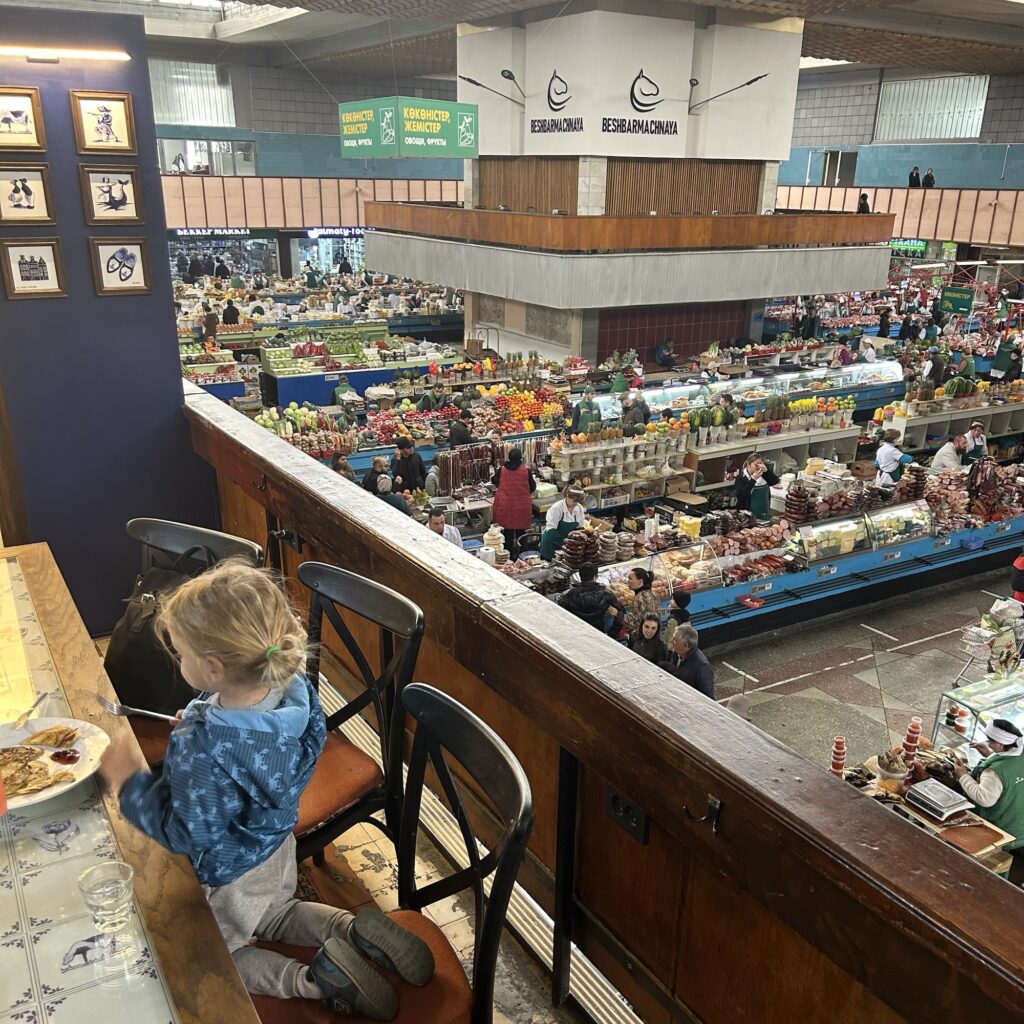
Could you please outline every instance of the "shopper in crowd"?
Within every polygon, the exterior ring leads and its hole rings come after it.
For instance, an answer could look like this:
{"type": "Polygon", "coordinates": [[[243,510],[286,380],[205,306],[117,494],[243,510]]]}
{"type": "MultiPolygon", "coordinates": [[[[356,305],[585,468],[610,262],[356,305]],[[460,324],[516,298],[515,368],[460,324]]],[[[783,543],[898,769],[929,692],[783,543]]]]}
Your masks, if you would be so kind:
{"type": "Polygon", "coordinates": [[[967,442],[964,435],[956,435],[938,449],[931,462],[931,468],[936,471],[946,471],[960,468],[962,464],[962,457],[967,449],[967,442]]]}
{"type": "Polygon", "coordinates": [[[203,261],[203,275],[210,277],[214,277],[216,269],[216,264],[212,254],[204,254],[203,261]]]}
{"type": "Polygon", "coordinates": [[[887,489],[893,488],[902,475],[904,467],[913,461],[911,457],[900,450],[898,444],[901,436],[898,430],[888,429],[883,432],[882,441],[878,448],[875,461],[876,473],[874,486],[887,489]]]}
{"type": "Polygon", "coordinates": [[[392,1020],[398,1009],[396,992],[373,965],[397,969],[407,982],[424,985],[433,972],[433,955],[421,940],[374,911],[354,914],[332,906],[296,899],[296,843],[293,835],[300,796],[312,776],[325,742],[325,717],[316,692],[303,673],[307,654],[305,629],[288,604],[286,593],[267,573],[229,560],[186,582],[161,601],[156,636],[167,636],[180,662],[182,675],[200,696],[179,713],[180,723],[172,730],[160,774],[139,771],[137,758],[125,744],[112,746],[104,759],[104,774],[125,819],[167,849],[189,858],[247,991],[283,999],[300,998],[350,1005],[354,1012],[380,1020],[392,1020]],[[278,952],[251,944],[256,938],[318,949],[311,966],[278,952]]]}
{"type": "Polygon", "coordinates": [[[674,410],[670,407],[666,407],[661,410],[660,419],[664,422],[671,424],[676,418],[674,410]]]}
{"type": "Polygon", "coordinates": [[[899,334],[899,341],[906,343],[907,342],[915,339],[916,335],[914,329],[914,319],[911,312],[907,312],[901,323],[899,334]]]}
{"type": "Polygon", "coordinates": [[[355,475],[354,471],[349,463],[347,454],[343,452],[337,451],[332,455],[331,469],[336,473],[350,481],[355,482],[355,475]]]}
{"type": "Polygon", "coordinates": [[[775,472],[767,466],[762,456],[756,452],[747,457],[743,467],[737,477],[734,487],[734,493],[737,509],[750,511],[758,520],[767,520],[771,518],[770,503],[771,499],[770,488],[779,484],[779,478],[775,472]]]}
{"type": "Polygon", "coordinates": [[[338,266],[339,274],[349,276],[353,275],[353,268],[347,256],[343,256],[338,266]]]}
{"type": "Polygon", "coordinates": [[[585,562],[580,566],[578,573],[580,582],[559,595],[557,599],[557,604],[602,632],[607,632],[609,619],[617,623],[622,620],[624,612],[621,604],[609,588],[597,581],[598,566],[591,562],[585,562]]]}
{"type": "Polygon", "coordinates": [[[240,320],[240,314],[238,309],[234,304],[233,300],[229,298],[226,302],[221,321],[225,325],[238,325],[240,320]]]}
{"type": "Polygon", "coordinates": [[[964,462],[974,462],[988,455],[987,439],[984,433],[984,424],[980,421],[975,420],[970,425],[969,431],[965,437],[966,445],[964,456],[964,462]]]}
{"type": "Polygon", "coordinates": [[[454,526],[448,523],[443,509],[431,508],[428,515],[428,528],[457,547],[462,548],[463,543],[460,531],[454,526]]]}
{"type": "Polygon", "coordinates": [[[473,420],[473,412],[468,408],[463,408],[460,412],[457,420],[451,422],[449,430],[449,447],[453,449],[460,446],[476,443],[476,438],[472,435],[470,427],[473,420]]]}
{"type": "Polygon", "coordinates": [[[926,172],[921,182],[921,186],[926,189],[935,187],[935,178],[933,169],[929,167],[926,172]]]}
{"type": "Polygon", "coordinates": [[[429,497],[436,497],[440,491],[440,466],[435,462],[429,469],[426,476],[424,484],[424,489],[429,497]]]}
{"type": "Polygon", "coordinates": [[[654,575],[648,570],[639,567],[631,570],[627,576],[626,582],[627,586],[633,593],[633,601],[626,614],[625,626],[630,637],[639,629],[644,617],[648,615],[656,615],[660,619],[661,613],[660,600],[653,590],[654,575]]]}
{"type": "Polygon", "coordinates": [[[921,188],[921,180],[919,171],[919,167],[915,165],[910,172],[908,182],[908,186],[911,188],[921,188]]]}
{"type": "Polygon", "coordinates": [[[889,307],[884,308],[879,316],[878,337],[884,341],[889,339],[891,328],[891,312],[889,307]]]}
{"type": "Polygon", "coordinates": [[[585,494],[583,489],[570,484],[563,490],[563,497],[549,508],[545,521],[545,529],[542,534],[539,549],[541,558],[549,562],[561,548],[569,533],[582,528],[586,521],[586,512],[582,504],[585,494]]]}
{"type": "Polygon", "coordinates": [[[677,626],[668,643],[669,655],[661,665],[665,670],[710,699],[714,700],[714,670],[707,658],[698,648],[699,634],[690,623],[677,626]]]}
{"type": "Polygon", "coordinates": [[[189,261],[187,269],[187,279],[190,283],[194,283],[204,276],[204,265],[197,255],[193,255],[189,261]]]}
{"type": "Polygon", "coordinates": [[[954,768],[961,790],[974,805],[976,814],[1017,838],[1007,847],[1013,857],[1009,871],[1009,881],[1017,885],[1024,883],[1024,761],[1020,760],[1024,746],[1021,729],[1007,719],[997,717],[985,726],[986,741],[970,744],[984,759],[973,769],[957,757],[954,768]]]}
{"type": "Polygon", "coordinates": [[[183,278],[187,273],[189,265],[189,260],[183,252],[179,252],[175,261],[175,265],[178,276],[183,278]]]}
{"type": "Polygon", "coordinates": [[[505,456],[505,447],[503,441],[503,436],[500,429],[495,428],[490,431],[488,435],[488,440],[490,444],[490,472],[492,477],[504,460],[505,456]]]}
{"type": "Polygon", "coordinates": [[[504,465],[495,471],[492,481],[496,488],[492,510],[492,523],[503,530],[505,546],[513,559],[519,557],[519,538],[532,526],[532,497],[536,490],[536,481],[531,469],[524,465],[522,451],[518,448],[512,448],[504,465]]]}
{"type": "Polygon", "coordinates": [[[1020,552],[1013,562],[1011,569],[1011,585],[1013,592],[1013,599],[1024,604],[1024,547],[1020,552]]]}
{"type": "Polygon", "coordinates": [[[1014,348],[1010,354],[1010,362],[1003,379],[1003,383],[1011,383],[1021,378],[1022,366],[1020,349],[1014,348]]]}
{"type": "Polygon", "coordinates": [[[231,272],[222,258],[218,258],[215,268],[214,274],[220,283],[231,278],[231,272]]]}
{"type": "Polygon", "coordinates": [[[377,485],[377,481],[379,477],[387,472],[388,466],[388,459],[384,456],[374,456],[371,462],[371,466],[363,478],[361,486],[365,489],[374,494],[378,494],[377,485]]]}
{"type": "Polygon", "coordinates": [[[844,336],[840,336],[835,347],[833,358],[830,365],[835,368],[850,366],[854,361],[854,357],[848,346],[848,339],[844,336]]]}
{"type": "Polygon", "coordinates": [[[203,308],[204,312],[203,323],[204,336],[208,342],[216,342],[217,328],[220,322],[218,315],[208,304],[204,303],[203,308]]]}
{"type": "Polygon", "coordinates": [[[377,478],[377,489],[378,497],[393,507],[407,515],[412,515],[411,507],[403,495],[394,493],[394,484],[392,478],[385,473],[377,478]]]}
{"type": "Polygon", "coordinates": [[[682,624],[690,622],[690,614],[688,610],[691,600],[691,593],[681,587],[676,587],[673,591],[669,603],[668,618],[661,638],[666,643],[676,627],[682,624]]]}
{"type": "Polygon", "coordinates": [[[718,402],[725,411],[735,415],[736,410],[734,397],[731,393],[723,392],[718,397],[718,402]]]}
{"type": "Polygon", "coordinates": [[[622,411],[620,419],[623,427],[632,427],[644,425],[643,412],[635,396],[629,393],[624,393],[620,401],[622,411]]]}
{"type": "Polygon", "coordinates": [[[934,345],[938,337],[939,330],[937,322],[932,317],[926,324],[924,328],[924,340],[929,346],[934,345]]]}
{"type": "Polygon", "coordinates": [[[421,397],[417,405],[417,410],[421,412],[434,412],[444,407],[447,402],[447,397],[445,394],[443,384],[437,382],[432,385],[431,389],[424,393],[421,397]]]}
{"type": "Polygon", "coordinates": [[[391,474],[395,479],[394,483],[405,490],[412,491],[423,488],[426,477],[426,469],[422,458],[414,449],[413,443],[407,436],[397,438],[394,456],[391,461],[391,474]]]}
{"type": "Polygon", "coordinates": [[[583,398],[574,406],[571,421],[570,430],[574,433],[590,433],[601,428],[601,411],[595,400],[595,391],[593,387],[588,385],[584,391],[583,398]]]}
{"type": "Polygon", "coordinates": [[[921,379],[929,381],[937,387],[941,385],[945,377],[945,362],[939,354],[937,347],[933,345],[929,347],[924,357],[921,372],[921,379]]]}
{"type": "Polygon", "coordinates": [[[867,193],[861,193],[859,199],[857,209],[857,214],[870,214],[871,211],[867,193]]]}
{"type": "Polygon", "coordinates": [[[1015,334],[1007,334],[1000,342],[994,355],[989,375],[994,380],[1003,380],[1010,363],[1010,355],[1017,347],[1017,338],[1015,334]]]}
{"type": "Polygon", "coordinates": [[[642,620],[639,629],[630,636],[629,649],[656,664],[660,664],[667,659],[668,653],[666,648],[661,639],[661,623],[660,616],[656,614],[645,615],[642,620]]]}

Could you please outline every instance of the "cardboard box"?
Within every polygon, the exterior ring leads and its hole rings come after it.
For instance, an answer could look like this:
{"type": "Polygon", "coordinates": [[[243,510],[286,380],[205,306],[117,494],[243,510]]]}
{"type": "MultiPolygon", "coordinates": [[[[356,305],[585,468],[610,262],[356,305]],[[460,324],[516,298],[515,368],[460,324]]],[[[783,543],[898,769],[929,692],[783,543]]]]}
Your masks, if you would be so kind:
{"type": "Polygon", "coordinates": [[[850,467],[852,475],[858,479],[873,479],[877,472],[873,460],[858,460],[851,463],[850,467]]]}

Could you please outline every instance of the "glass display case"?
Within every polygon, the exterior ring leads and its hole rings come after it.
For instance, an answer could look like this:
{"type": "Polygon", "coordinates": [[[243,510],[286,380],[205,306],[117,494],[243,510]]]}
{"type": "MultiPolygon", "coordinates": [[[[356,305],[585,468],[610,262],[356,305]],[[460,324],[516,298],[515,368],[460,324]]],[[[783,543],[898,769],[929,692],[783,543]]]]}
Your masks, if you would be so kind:
{"type": "Polygon", "coordinates": [[[876,548],[882,548],[933,535],[934,531],[934,520],[931,510],[926,501],[920,500],[905,504],[880,509],[867,513],[867,519],[870,527],[871,537],[876,548]]]}
{"type": "Polygon", "coordinates": [[[632,568],[645,568],[655,576],[652,588],[661,601],[667,601],[674,589],[683,588],[692,591],[714,589],[723,585],[723,576],[721,566],[718,558],[706,540],[702,539],[686,546],[604,566],[600,569],[598,580],[609,587],[627,610],[632,602],[632,592],[626,584],[626,578],[632,568]]]}
{"type": "Polygon", "coordinates": [[[805,370],[779,373],[766,379],[766,383],[785,387],[787,395],[795,397],[820,391],[835,390],[846,392],[853,388],[898,384],[903,382],[902,366],[895,360],[879,360],[873,363],[857,363],[847,367],[833,369],[816,367],[805,370]]]}
{"type": "Polygon", "coordinates": [[[807,523],[798,526],[788,544],[787,549],[804,557],[809,564],[849,554],[872,550],[872,541],[866,517],[863,513],[855,513],[849,516],[807,523]]]}
{"type": "Polygon", "coordinates": [[[984,742],[984,727],[996,718],[1007,719],[1019,727],[1024,727],[1024,673],[1016,672],[1001,677],[987,676],[980,681],[958,687],[942,694],[937,708],[932,739],[935,748],[953,748],[964,747],[973,742],[984,742]]]}

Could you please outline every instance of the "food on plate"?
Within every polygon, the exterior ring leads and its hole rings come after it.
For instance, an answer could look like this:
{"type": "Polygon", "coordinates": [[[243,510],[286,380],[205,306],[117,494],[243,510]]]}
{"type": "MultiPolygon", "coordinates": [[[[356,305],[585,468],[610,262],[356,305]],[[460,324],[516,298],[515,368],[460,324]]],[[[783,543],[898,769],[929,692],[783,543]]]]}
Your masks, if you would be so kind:
{"type": "Polygon", "coordinates": [[[886,772],[893,774],[906,773],[907,767],[901,753],[894,750],[887,750],[878,755],[878,765],[880,770],[886,772]]]}
{"type": "Polygon", "coordinates": [[[42,730],[26,739],[25,744],[59,748],[66,748],[72,746],[78,737],[78,730],[72,726],[54,725],[42,730]]]}
{"type": "Polygon", "coordinates": [[[24,746],[0,749],[0,773],[8,796],[19,796],[34,793],[62,783],[75,781],[74,773],[65,770],[51,771],[39,758],[43,752],[35,748],[24,746]]]}
{"type": "Polygon", "coordinates": [[[81,758],[81,752],[75,748],[60,749],[50,755],[50,760],[56,763],[64,765],[76,764],[81,758]]]}
{"type": "Polygon", "coordinates": [[[891,796],[900,796],[902,793],[902,784],[899,780],[889,779],[881,779],[876,782],[876,787],[881,791],[891,796]]]}

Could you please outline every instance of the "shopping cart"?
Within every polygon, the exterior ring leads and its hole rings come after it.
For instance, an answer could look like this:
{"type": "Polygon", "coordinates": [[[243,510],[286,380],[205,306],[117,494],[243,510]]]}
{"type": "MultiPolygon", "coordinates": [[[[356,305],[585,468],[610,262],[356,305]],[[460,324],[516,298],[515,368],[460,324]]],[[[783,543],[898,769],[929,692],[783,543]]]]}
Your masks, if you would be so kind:
{"type": "Polygon", "coordinates": [[[965,657],[964,665],[953,681],[953,686],[958,687],[963,679],[973,682],[978,680],[967,677],[976,672],[1006,671],[1018,665],[1024,653],[1024,620],[1015,620],[1011,623],[994,630],[976,623],[961,630],[960,650],[965,657]]]}

